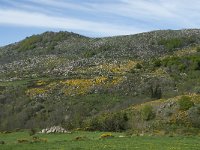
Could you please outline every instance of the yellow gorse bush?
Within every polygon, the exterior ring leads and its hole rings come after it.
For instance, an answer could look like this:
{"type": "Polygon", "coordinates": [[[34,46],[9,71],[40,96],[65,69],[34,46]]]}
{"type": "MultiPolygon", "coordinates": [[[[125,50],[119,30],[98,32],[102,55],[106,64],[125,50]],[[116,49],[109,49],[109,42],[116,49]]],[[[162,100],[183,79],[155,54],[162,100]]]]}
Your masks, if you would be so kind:
{"type": "Polygon", "coordinates": [[[115,137],[110,133],[105,133],[101,135],[100,138],[108,138],[115,137]]]}
{"type": "Polygon", "coordinates": [[[131,70],[137,63],[136,61],[132,61],[128,60],[130,61],[120,63],[120,64],[115,63],[103,64],[99,66],[100,68],[107,71],[108,72],[112,72],[117,74],[121,73],[119,74],[125,74],[126,72],[131,70]]]}
{"type": "Polygon", "coordinates": [[[42,80],[38,80],[36,83],[36,85],[41,86],[41,85],[45,85],[46,83],[46,82],[42,80]]]}
{"type": "Polygon", "coordinates": [[[26,94],[30,96],[31,97],[42,94],[46,93],[48,90],[43,88],[30,88],[32,89],[28,89],[26,92],[26,94]]]}
{"type": "Polygon", "coordinates": [[[60,90],[66,95],[72,96],[75,95],[82,95],[87,93],[92,89],[98,86],[111,87],[116,85],[123,81],[123,77],[113,77],[112,79],[108,79],[108,77],[100,76],[101,77],[97,77],[90,79],[74,79],[57,81],[46,84],[46,82],[42,81],[37,81],[37,83],[35,84],[42,86],[29,89],[25,93],[31,97],[32,97],[43,94],[46,94],[51,91],[59,87],[60,90]]]}
{"type": "Polygon", "coordinates": [[[75,95],[79,94],[77,95],[86,94],[88,92],[95,86],[106,84],[107,80],[107,77],[96,77],[98,78],[90,79],[75,79],[63,81],[60,81],[61,84],[65,85],[62,89],[66,96],[67,95],[75,95]]]}

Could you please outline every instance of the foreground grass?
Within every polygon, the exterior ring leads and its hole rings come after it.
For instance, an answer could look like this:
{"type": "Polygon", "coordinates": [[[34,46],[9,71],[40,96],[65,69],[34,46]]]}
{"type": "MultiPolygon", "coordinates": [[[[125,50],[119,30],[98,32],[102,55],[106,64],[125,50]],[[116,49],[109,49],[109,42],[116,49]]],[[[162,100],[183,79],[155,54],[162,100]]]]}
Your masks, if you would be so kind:
{"type": "Polygon", "coordinates": [[[0,150],[48,150],[88,150],[100,150],[104,149],[115,150],[136,150],[134,149],[143,150],[160,150],[158,149],[167,150],[200,150],[200,137],[198,136],[183,137],[181,136],[172,137],[164,136],[161,137],[157,136],[126,136],[122,133],[113,133],[114,137],[110,138],[105,138],[103,139],[99,137],[104,133],[100,132],[74,132],[70,134],[40,134],[34,135],[42,139],[47,139],[47,141],[35,142],[30,142],[18,143],[18,139],[25,139],[31,141],[32,139],[27,132],[17,132],[13,133],[6,134],[0,133],[0,141],[5,141],[5,144],[0,145],[0,150]]]}

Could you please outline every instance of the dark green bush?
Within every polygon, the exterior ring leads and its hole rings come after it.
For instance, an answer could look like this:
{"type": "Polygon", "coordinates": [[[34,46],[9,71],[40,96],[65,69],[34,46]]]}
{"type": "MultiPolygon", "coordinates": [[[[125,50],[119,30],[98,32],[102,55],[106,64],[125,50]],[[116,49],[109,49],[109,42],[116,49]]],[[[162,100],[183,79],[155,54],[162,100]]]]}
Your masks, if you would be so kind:
{"type": "Polygon", "coordinates": [[[135,67],[137,69],[141,69],[142,67],[143,66],[139,63],[137,63],[135,67]]]}
{"type": "Polygon", "coordinates": [[[161,60],[160,59],[156,59],[153,64],[155,68],[156,67],[160,67],[162,64],[161,65],[161,60]]]}
{"type": "Polygon", "coordinates": [[[200,47],[197,47],[196,50],[198,52],[200,52],[200,47]]]}
{"type": "Polygon", "coordinates": [[[147,121],[155,118],[155,114],[153,110],[153,107],[149,105],[145,105],[141,110],[142,119],[147,121]]]}
{"type": "Polygon", "coordinates": [[[162,90],[159,84],[158,84],[155,86],[151,85],[150,88],[151,99],[152,98],[154,99],[158,99],[162,98],[162,90]]]}
{"type": "Polygon", "coordinates": [[[87,130],[93,130],[108,131],[112,131],[114,132],[119,131],[123,131],[127,129],[127,124],[128,118],[126,114],[127,113],[107,113],[102,115],[101,115],[97,117],[95,117],[88,121],[85,126],[86,126],[87,130]]]}
{"type": "Polygon", "coordinates": [[[35,130],[37,129],[33,129],[33,128],[29,130],[29,135],[31,136],[35,135],[37,131],[35,130]]]}
{"type": "Polygon", "coordinates": [[[196,60],[194,67],[194,70],[200,70],[200,60],[196,60]]]}
{"type": "Polygon", "coordinates": [[[176,38],[172,39],[164,39],[159,42],[160,45],[164,45],[166,49],[171,50],[175,48],[177,48],[182,47],[183,43],[184,42],[180,39],[176,38]]]}
{"type": "Polygon", "coordinates": [[[41,42],[42,39],[41,36],[37,35],[33,35],[33,36],[27,38],[19,44],[18,48],[16,48],[20,51],[24,51],[34,49],[36,47],[36,43],[41,42]]]}
{"type": "Polygon", "coordinates": [[[197,105],[192,107],[188,110],[188,113],[189,119],[193,127],[197,127],[200,128],[200,104],[197,105]]]}
{"type": "Polygon", "coordinates": [[[84,57],[89,58],[90,57],[92,57],[97,54],[94,52],[96,51],[88,50],[84,53],[84,57]]]}
{"type": "Polygon", "coordinates": [[[182,96],[178,101],[179,106],[179,110],[181,110],[185,111],[189,109],[193,106],[194,106],[194,103],[192,102],[190,97],[186,96],[182,96]]]}
{"type": "Polygon", "coordinates": [[[194,92],[197,94],[200,94],[200,86],[198,86],[194,88],[194,92]]]}
{"type": "Polygon", "coordinates": [[[195,43],[196,39],[195,41],[195,37],[188,37],[184,38],[185,37],[181,38],[177,38],[167,39],[163,39],[158,42],[158,44],[163,45],[167,50],[171,50],[177,48],[181,48],[188,45],[195,43]]]}

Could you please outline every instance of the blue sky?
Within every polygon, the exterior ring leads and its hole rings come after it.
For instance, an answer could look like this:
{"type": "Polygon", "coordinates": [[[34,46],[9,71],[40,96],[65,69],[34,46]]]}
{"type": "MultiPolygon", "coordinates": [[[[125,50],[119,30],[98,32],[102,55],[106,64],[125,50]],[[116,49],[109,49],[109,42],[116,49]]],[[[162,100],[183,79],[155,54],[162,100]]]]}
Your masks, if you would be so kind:
{"type": "Polygon", "coordinates": [[[42,33],[46,31],[70,31],[92,37],[100,37],[118,35],[123,35],[139,33],[153,30],[168,29],[175,29],[196,28],[200,27],[200,0],[0,0],[0,46],[19,41],[30,35],[42,33]]]}

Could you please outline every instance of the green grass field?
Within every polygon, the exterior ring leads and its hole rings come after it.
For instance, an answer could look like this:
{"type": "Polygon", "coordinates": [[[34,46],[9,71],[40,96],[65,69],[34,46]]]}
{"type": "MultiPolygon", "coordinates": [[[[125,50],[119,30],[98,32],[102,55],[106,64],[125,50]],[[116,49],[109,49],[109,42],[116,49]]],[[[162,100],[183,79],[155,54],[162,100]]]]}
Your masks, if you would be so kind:
{"type": "Polygon", "coordinates": [[[104,149],[115,150],[173,150],[200,150],[200,136],[191,136],[187,137],[177,136],[173,137],[165,136],[127,136],[123,133],[111,133],[115,137],[109,138],[105,138],[103,139],[99,137],[104,133],[100,132],[82,132],[78,131],[70,134],[39,134],[33,135],[38,137],[41,140],[36,140],[34,141],[32,137],[26,132],[18,132],[5,134],[1,133],[0,136],[0,141],[4,141],[6,143],[0,145],[0,150],[48,150],[100,150],[104,149]],[[19,140],[24,141],[21,143],[19,143],[19,140]]]}

